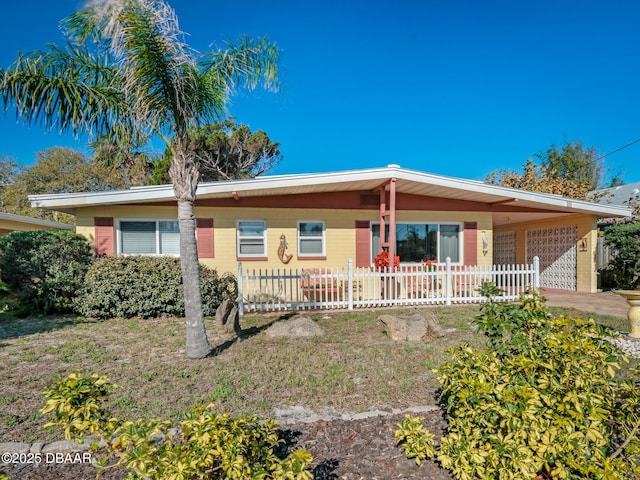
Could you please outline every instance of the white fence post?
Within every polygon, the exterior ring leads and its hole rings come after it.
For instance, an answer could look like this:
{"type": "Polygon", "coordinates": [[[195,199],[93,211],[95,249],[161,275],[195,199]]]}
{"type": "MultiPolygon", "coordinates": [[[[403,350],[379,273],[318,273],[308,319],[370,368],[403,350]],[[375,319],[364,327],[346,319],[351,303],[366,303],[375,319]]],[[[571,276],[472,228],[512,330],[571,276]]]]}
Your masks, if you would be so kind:
{"type": "Polygon", "coordinates": [[[353,286],[354,288],[353,281],[353,264],[352,259],[348,259],[348,280],[347,284],[348,292],[348,310],[353,310],[353,286]]]}
{"type": "Polygon", "coordinates": [[[540,269],[539,258],[538,256],[534,256],[533,260],[534,276],[534,289],[537,291],[541,290],[540,289],[540,269]]]}
{"type": "Polygon", "coordinates": [[[446,259],[446,274],[445,285],[446,305],[451,305],[452,285],[451,259],[448,256],[446,259]]]}
{"type": "Polygon", "coordinates": [[[237,278],[238,292],[237,291],[238,312],[239,316],[243,316],[244,312],[243,294],[242,271],[242,262],[238,262],[238,274],[237,278]]]}

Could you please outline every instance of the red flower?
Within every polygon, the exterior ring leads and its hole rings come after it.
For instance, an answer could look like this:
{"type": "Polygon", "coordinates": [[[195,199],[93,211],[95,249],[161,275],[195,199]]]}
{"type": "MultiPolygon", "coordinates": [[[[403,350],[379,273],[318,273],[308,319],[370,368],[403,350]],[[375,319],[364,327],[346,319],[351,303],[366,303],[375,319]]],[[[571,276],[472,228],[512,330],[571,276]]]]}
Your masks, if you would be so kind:
{"type": "Polygon", "coordinates": [[[437,260],[433,259],[435,260],[426,260],[425,265],[428,271],[432,271],[436,270],[437,266],[437,260]]]}
{"type": "MultiPolygon", "coordinates": [[[[389,261],[389,255],[387,251],[383,250],[374,258],[374,264],[377,269],[383,269],[388,268],[390,264],[389,261]]],[[[394,267],[400,267],[400,257],[396,255],[394,258],[394,267]]]]}

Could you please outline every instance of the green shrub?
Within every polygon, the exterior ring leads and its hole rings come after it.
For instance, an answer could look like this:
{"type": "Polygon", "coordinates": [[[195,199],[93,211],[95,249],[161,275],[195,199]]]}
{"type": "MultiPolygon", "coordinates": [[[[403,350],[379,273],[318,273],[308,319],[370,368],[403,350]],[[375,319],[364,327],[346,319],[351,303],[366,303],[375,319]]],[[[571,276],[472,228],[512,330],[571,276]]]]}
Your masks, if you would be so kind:
{"type": "Polygon", "coordinates": [[[45,424],[45,427],[58,426],[63,426],[65,438],[83,437],[86,433],[92,434],[109,429],[110,418],[103,407],[103,402],[106,397],[116,386],[109,381],[107,377],[93,374],[89,377],[74,373],[67,376],[64,380],[57,382],[45,390],[46,404],[40,413],[55,413],[52,421],[45,424]]]}
{"type": "MultiPolygon", "coordinates": [[[[123,421],[112,417],[104,406],[105,397],[115,387],[105,376],[72,374],[45,390],[46,403],[41,413],[53,413],[54,419],[45,426],[58,426],[64,429],[66,438],[82,441],[87,433],[96,436],[106,444],[106,451],[95,459],[101,470],[120,465],[129,471],[128,478],[173,479],[241,479],[308,480],[314,478],[308,469],[313,457],[305,450],[297,450],[282,459],[276,453],[283,442],[278,433],[278,425],[274,421],[242,416],[234,418],[212,412],[213,405],[194,407],[184,418],[177,429],[172,427],[172,422],[162,419],[123,421]]],[[[93,441],[91,448],[96,451],[99,442],[93,441]]]]}
{"type": "Polygon", "coordinates": [[[607,268],[613,275],[617,287],[623,289],[635,289],[640,287],[640,224],[621,224],[609,226],[605,231],[604,238],[604,243],[612,249],[613,253],[612,258],[607,268]]]}
{"type": "Polygon", "coordinates": [[[28,231],[24,232],[12,232],[0,238],[0,272],[3,282],[14,292],[19,295],[20,301],[28,306],[31,311],[39,313],[66,312],[71,310],[76,293],[83,283],[84,276],[93,258],[92,248],[83,236],[67,231],[28,231]]]}
{"type": "MultiPolygon", "coordinates": [[[[126,256],[124,257],[106,257],[97,259],[87,272],[84,286],[76,298],[75,305],[77,313],[87,317],[100,318],[129,318],[133,317],[150,318],[164,316],[184,316],[184,301],[180,263],[177,258],[140,256],[126,256]]],[[[226,284],[215,271],[200,265],[200,281],[204,315],[211,316],[226,296],[226,284]]]]}
{"type": "MultiPolygon", "coordinates": [[[[550,316],[539,296],[531,294],[519,304],[491,303],[485,305],[477,319],[477,326],[488,336],[488,349],[477,351],[466,345],[451,349],[452,358],[437,370],[442,387],[441,397],[448,421],[448,431],[434,454],[423,447],[424,458],[433,456],[458,479],[476,478],[519,479],[547,478],[628,480],[640,476],[640,439],[637,434],[640,423],[640,387],[636,376],[622,381],[615,375],[626,358],[606,338],[615,334],[589,320],[550,316]]],[[[429,445],[424,432],[418,431],[412,443],[429,445]]]]}
{"type": "Polygon", "coordinates": [[[406,415],[403,421],[399,424],[394,436],[396,442],[403,450],[407,458],[414,458],[417,465],[423,460],[427,458],[433,458],[435,454],[434,445],[434,435],[426,429],[422,423],[425,418],[406,415]]]}

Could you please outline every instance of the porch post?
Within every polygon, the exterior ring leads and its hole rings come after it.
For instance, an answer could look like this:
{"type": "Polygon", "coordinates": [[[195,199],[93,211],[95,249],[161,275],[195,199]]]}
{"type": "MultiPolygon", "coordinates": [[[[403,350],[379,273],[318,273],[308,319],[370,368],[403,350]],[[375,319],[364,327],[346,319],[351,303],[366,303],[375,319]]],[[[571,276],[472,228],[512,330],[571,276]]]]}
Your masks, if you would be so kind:
{"type": "MultiPolygon", "coordinates": [[[[395,252],[396,242],[396,179],[392,178],[390,181],[390,189],[389,212],[389,269],[390,273],[393,273],[395,269],[394,263],[396,251],[395,252]]],[[[393,295],[396,292],[392,292],[393,295]]]]}
{"type": "Polygon", "coordinates": [[[380,249],[383,250],[387,245],[387,239],[385,234],[386,230],[385,226],[386,222],[385,217],[387,213],[386,198],[386,186],[384,185],[380,187],[380,195],[379,216],[380,228],[380,249]]]}
{"type": "Polygon", "coordinates": [[[538,255],[533,257],[534,279],[534,289],[539,292],[540,288],[540,268],[539,259],[538,255]]]}

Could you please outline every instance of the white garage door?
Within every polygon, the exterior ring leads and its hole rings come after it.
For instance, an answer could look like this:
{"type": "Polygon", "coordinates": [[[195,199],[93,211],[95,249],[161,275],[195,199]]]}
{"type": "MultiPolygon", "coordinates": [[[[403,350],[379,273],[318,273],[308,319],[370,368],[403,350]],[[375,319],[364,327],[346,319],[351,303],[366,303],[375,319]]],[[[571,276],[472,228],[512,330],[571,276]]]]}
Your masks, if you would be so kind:
{"type": "Polygon", "coordinates": [[[543,288],[570,290],[576,290],[577,263],[577,226],[570,226],[531,230],[527,231],[526,241],[527,263],[533,263],[533,256],[538,256],[540,261],[540,283],[543,288]]]}

